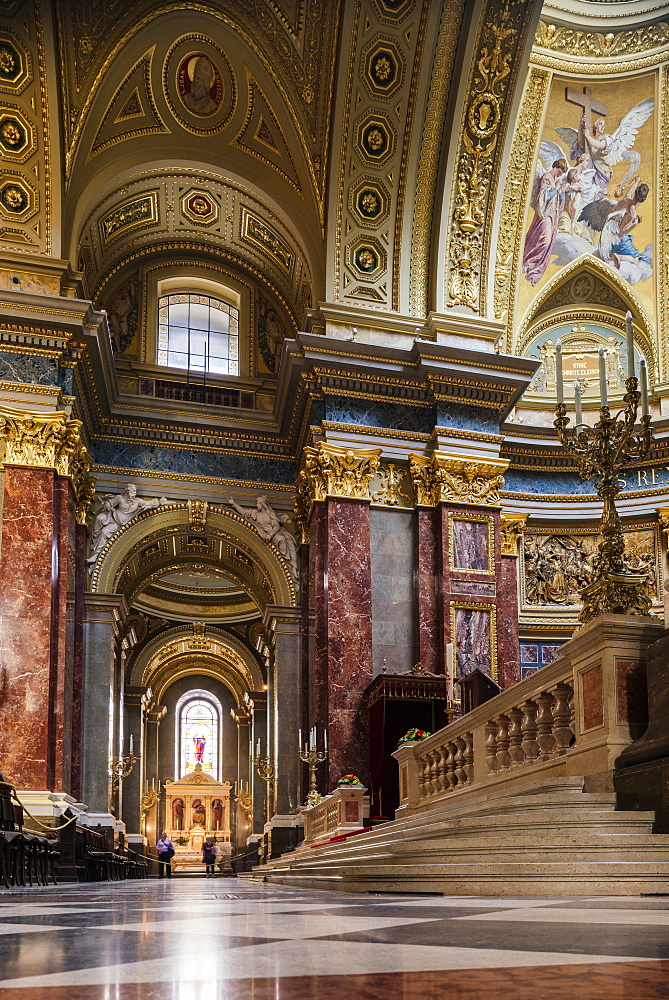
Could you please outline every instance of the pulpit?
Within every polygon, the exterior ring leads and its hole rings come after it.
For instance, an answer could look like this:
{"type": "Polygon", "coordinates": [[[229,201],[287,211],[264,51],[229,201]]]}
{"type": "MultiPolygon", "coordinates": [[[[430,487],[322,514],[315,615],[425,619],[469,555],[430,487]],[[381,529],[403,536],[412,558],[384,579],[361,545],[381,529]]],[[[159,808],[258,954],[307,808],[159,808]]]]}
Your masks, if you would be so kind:
{"type": "Polygon", "coordinates": [[[219,868],[230,868],[231,846],[231,782],[220,782],[204,772],[198,762],[193,770],[177,781],[165,781],[165,813],[164,828],[176,847],[173,865],[174,871],[202,871],[202,846],[206,836],[212,836],[218,849],[219,868]]]}
{"type": "Polygon", "coordinates": [[[446,725],[447,689],[446,676],[430,673],[419,663],[411,671],[400,673],[383,673],[377,676],[366,689],[365,694],[369,715],[370,751],[371,818],[393,818],[399,803],[396,764],[391,755],[397,748],[399,739],[412,727],[434,732],[446,725]]]}

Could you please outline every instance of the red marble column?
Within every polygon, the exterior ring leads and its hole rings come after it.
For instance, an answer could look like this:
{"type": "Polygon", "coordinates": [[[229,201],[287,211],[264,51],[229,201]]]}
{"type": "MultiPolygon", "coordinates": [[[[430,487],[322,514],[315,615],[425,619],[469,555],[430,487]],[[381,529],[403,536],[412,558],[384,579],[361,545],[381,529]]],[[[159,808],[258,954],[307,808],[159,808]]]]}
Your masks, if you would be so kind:
{"type": "Polygon", "coordinates": [[[439,512],[434,508],[416,508],[416,543],[415,588],[417,604],[417,658],[425,668],[433,673],[444,673],[443,630],[439,608],[441,584],[441,553],[439,512]]]}
{"type": "Polygon", "coordinates": [[[84,676],[84,634],[86,567],[85,561],[87,532],[84,525],[77,524],[75,531],[75,584],[73,605],[70,612],[73,622],[73,691],[72,716],[71,793],[77,801],[82,799],[82,751],[84,676]]]}
{"type": "Polygon", "coordinates": [[[307,730],[316,724],[320,730],[328,725],[328,623],[327,590],[327,503],[319,502],[314,505],[310,521],[309,574],[309,600],[314,612],[314,630],[309,642],[309,706],[307,730]]]}
{"type": "Polygon", "coordinates": [[[499,658],[498,662],[499,680],[501,687],[506,689],[520,680],[519,637],[518,580],[517,575],[519,563],[517,557],[501,555],[501,570],[498,574],[498,640],[499,658]]]}
{"type": "Polygon", "coordinates": [[[331,784],[344,773],[355,773],[365,781],[368,776],[368,728],[367,713],[362,701],[362,693],[372,679],[372,620],[369,504],[363,501],[331,499],[327,499],[327,563],[326,570],[328,726],[330,747],[329,770],[331,784]]]}
{"type": "Polygon", "coordinates": [[[53,470],[6,465],[5,471],[0,578],[4,582],[0,591],[0,768],[7,779],[24,789],[70,791],[70,736],[72,725],[72,667],[66,655],[68,547],[72,542],[69,524],[72,516],[68,481],[58,479],[53,470]]]}

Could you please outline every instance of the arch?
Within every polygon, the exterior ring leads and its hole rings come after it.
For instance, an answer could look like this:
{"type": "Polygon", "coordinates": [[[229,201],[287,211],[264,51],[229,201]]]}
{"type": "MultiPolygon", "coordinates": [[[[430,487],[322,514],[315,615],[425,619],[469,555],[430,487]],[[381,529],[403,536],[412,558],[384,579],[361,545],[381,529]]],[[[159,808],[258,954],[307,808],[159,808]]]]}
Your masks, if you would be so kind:
{"type": "Polygon", "coordinates": [[[625,314],[628,309],[632,312],[636,338],[641,344],[654,380],[660,381],[659,361],[653,326],[644,308],[628,283],[620,277],[604,262],[592,256],[583,256],[562,268],[548,283],[526,312],[514,338],[514,353],[522,356],[541,328],[554,325],[558,318],[565,323],[604,320],[624,330],[625,314]],[[590,282],[584,283],[583,290],[586,294],[575,294],[574,285],[584,275],[590,277],[590,282]]]}
{"type": "Polygon", "coordinates": [[[239,709],[243,709],[245,692],[262,690],[265,682],[259,662],[249,648],[239,639],[221,629],[196,623],[189,625],[183,624],[161,632],[146,643],[129,663],[126,682],[129,686],[151,688],[156,701],[160,702],[167,688],[179,678],[196,673],[214,677],[226,685],[233,694],[239,709]]]}
{"type": "Polygon", "coordinates": [[[273,544],[262,539],[256,529],[241,515],[218,506],[208,506],[205,523],[194,528],[191,522],[190,505],[186,502],[178,502],[144,511],[110,537],[98,556],[91,575],[90,590],[94,593],[122,593],[131,599],[146,585],[147,580],[159,570],[163,571],[177,559],[184,565],[194,559],[221,568],[247,591],[262,614],[267,604],[294,607],[297,599],[295,582],[284,558],[273,544]],[[187,541],[190,534],[206,540],[195,554],[189,553],[187,541]]]}

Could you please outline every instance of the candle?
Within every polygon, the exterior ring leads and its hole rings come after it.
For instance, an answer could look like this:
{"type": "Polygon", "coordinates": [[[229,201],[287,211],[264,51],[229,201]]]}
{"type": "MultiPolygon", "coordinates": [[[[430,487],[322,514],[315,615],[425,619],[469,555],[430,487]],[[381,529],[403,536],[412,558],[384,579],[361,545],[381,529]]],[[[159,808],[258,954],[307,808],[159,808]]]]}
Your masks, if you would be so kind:
{"type": "Polygon", "coordinates": [[[644,358],[640,358],[640,385],[642,400],[642,415],[647,416],[649,412],[648,391],[647,368],[646,362],[644,358]]]}
{"type": "Polygon", "coordinates": [[[327,750],[328,746],[327,729],[324,729],[323,738],[324,736],[324,749],[327,750]]]}
{"type": "Polygon", "coordinates": [[[581,388],[580,383],[577,379],[574,386],[575,400],[576,425],[579,425],[583,423],[582,414],[582,409],[581,388]]]}
{"type": "Polygon", "coordinates": [[[133,736],[131,733],[130,737],[129,746],[130,754],[132,754],[133,750],[133,736]]]}
{"type": "Polygon", "coordinates": [[[259,758],[260,752],[260,738],[258,738],[257,743],[256,752],[256,754],[259,758]]]}
{"type": "Polygon", "coordinates": [[[603,345],[600,345],[598,352],[599,358],[599,379],[600,383],[601,405],[603,407],[608,405],[607,390],[606,368],[605,349],[603,345]]]}
{"type": "Polygon", "coordinates": [[[628,310],[626,314],[626,331],[627,353],[627,358],[628,378],[634,377],[635,373],[634,344],[634,336],[632,318],[632,313],[628,310]]]}
{"type": "Polygon", "coordinates": [[[301,727],[298,732],[298,750],[302,752],[302,732],[301,727]]]}
{"type": "Polygon", "coordinates": [[[561,341],[559,338],[556,343],[556,376],[557,398],[558,405],[564,402],[563,393],[563,370],[562,347],[561,341]]]}
{"type": "Polygon", "coordinates": [[[454,699],[454,646],[452,642],[447,644],[446,649],[447,684],[448,688],[448,703],[452,703],[454,699]]]}

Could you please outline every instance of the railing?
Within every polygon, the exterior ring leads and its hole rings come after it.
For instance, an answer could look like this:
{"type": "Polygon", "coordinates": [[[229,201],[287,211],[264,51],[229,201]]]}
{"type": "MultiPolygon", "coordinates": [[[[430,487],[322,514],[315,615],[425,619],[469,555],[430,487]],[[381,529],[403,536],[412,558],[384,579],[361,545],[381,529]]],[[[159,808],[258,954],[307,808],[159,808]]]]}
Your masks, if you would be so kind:
{"type": "Polygon", "coordinates": [[[620,615],[594,621],[563,646],[560,658],[419,743],[404,744],[393,755],[399,762],[400,804],[397,817],[432,808],[451,800],[513,791],[512,785],[537,784],[537,777],[578,776],[589,777],[605,787],[621,750],[645,731],[645,719],[629,717],[630,686],[639,686],[638,669],[645,670],[645,648],[661,633],[661,625],[639,617],[634,624],[620,615]],[[627,633],[621,633],[621,620],[626,623],[627,633]]]}
{"type": "Polygon", "coordinates": [[[303,845],[307,847],[316,842],[351,833],[359,830],[363,827],[365,818],[369,817],[369,798],[366,794],[366,788],[362,786],[340,786],[314,806],[302,808],[305,826],[305,834],[303,845]]]}

